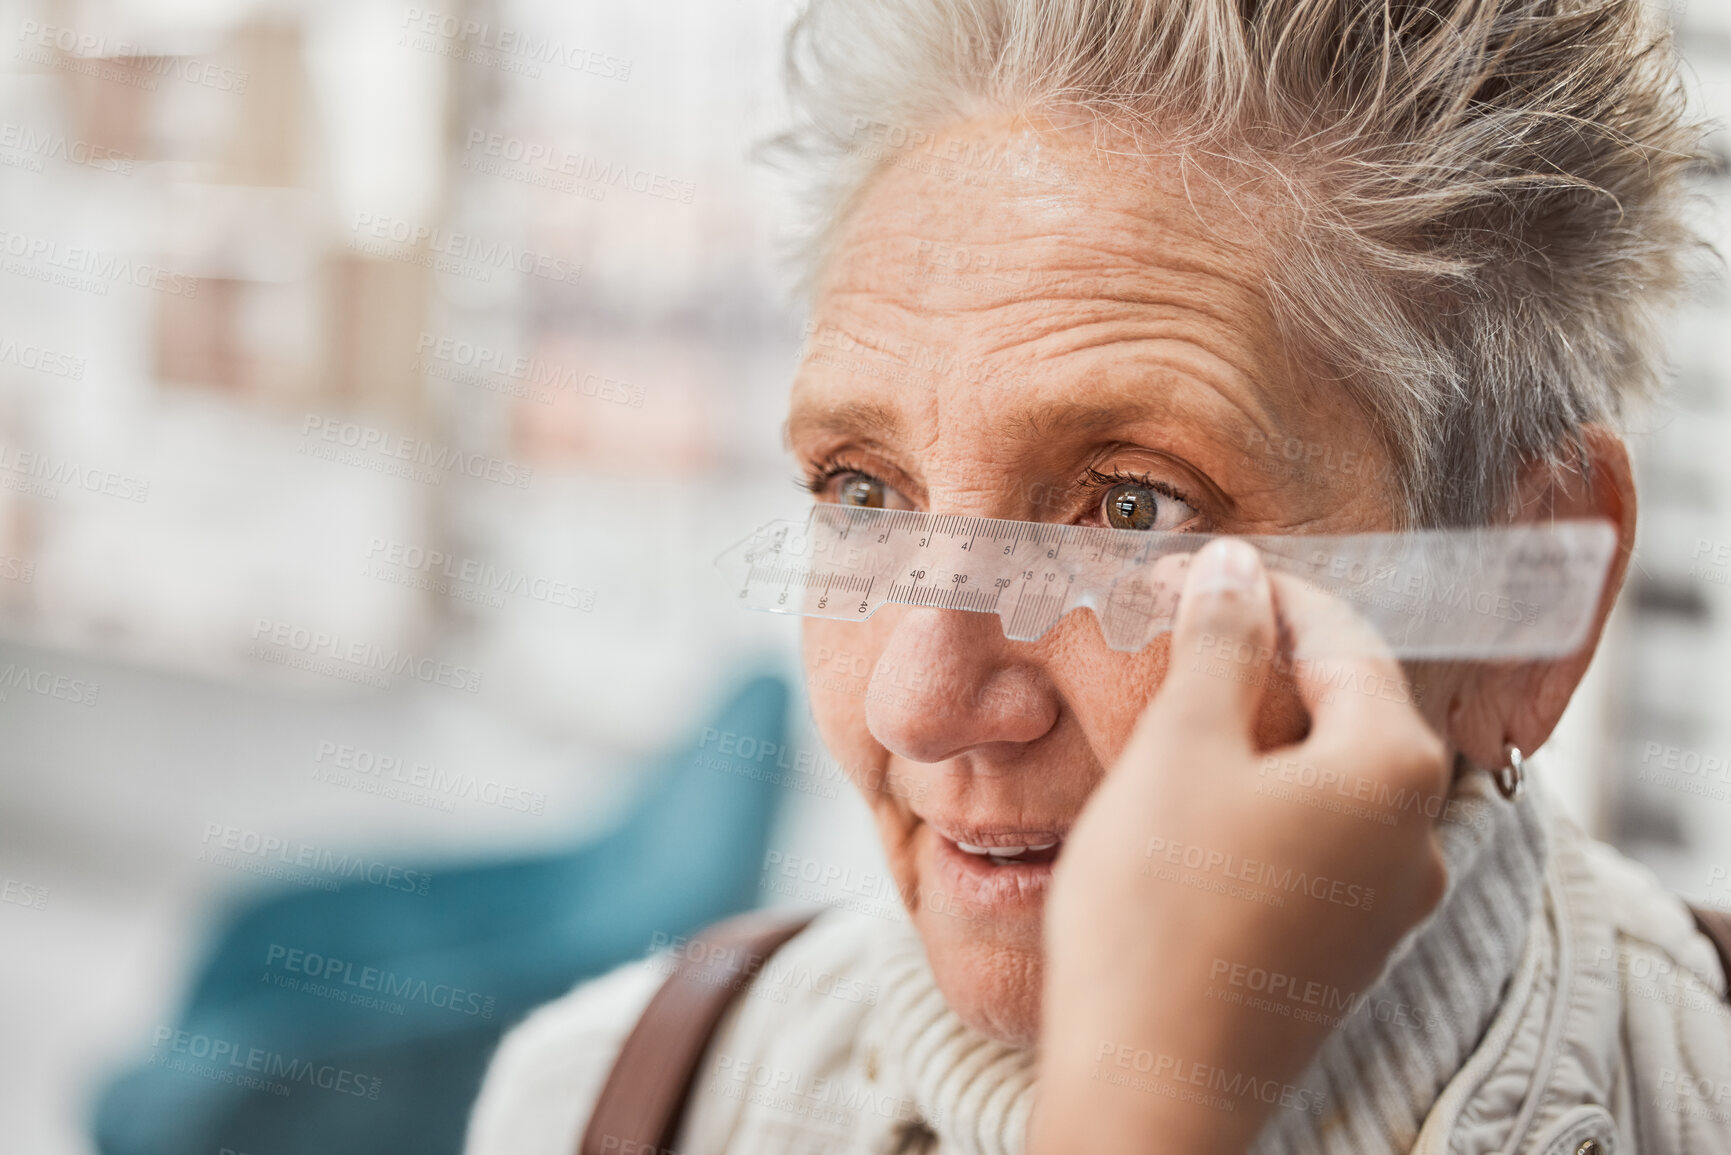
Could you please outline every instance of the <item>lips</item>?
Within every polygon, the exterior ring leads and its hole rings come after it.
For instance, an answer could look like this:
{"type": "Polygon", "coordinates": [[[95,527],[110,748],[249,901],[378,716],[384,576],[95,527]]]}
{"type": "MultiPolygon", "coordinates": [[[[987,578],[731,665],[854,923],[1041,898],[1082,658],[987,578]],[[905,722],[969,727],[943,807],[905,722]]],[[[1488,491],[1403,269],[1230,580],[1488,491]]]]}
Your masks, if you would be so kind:
{"type": "Polygon", "coordinates": [[[1039,906],[1050,884],[1053,866],[1063,847],[1064,831],[1050,827],[1000,827],[988,829],[958,825],[952,827],[926,819],[930,836],[932,875],[939,890],[971,907],[995,909],[1006,914],[1015,908],[1039,906]]]}

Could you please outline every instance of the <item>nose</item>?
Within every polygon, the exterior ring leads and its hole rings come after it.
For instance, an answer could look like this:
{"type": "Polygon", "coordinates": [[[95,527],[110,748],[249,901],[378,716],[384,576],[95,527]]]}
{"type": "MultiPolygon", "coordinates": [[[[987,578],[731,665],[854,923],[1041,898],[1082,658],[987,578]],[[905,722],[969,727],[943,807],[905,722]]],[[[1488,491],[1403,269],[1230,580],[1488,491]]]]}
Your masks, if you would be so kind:
{"type": "Polygon", "coordinates": [[[866,699],[866,721],[871,734],[887,750],[907,760],[924,763],[943,762],[985,743],[1030,743],[1049,732],[1058,718],[1055,690],[1036,664],[1014,653],[1026,643],[1010,643],[992,615],[917,607],[903,611],[875,665],[866,699]]]}

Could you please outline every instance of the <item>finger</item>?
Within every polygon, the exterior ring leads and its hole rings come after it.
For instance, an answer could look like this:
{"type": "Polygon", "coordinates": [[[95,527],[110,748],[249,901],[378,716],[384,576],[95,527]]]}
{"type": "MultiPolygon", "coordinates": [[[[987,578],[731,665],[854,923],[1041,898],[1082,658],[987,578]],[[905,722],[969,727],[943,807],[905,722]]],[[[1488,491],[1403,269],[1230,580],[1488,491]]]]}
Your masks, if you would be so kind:
{"type": "Polygon", "coordinates": [[[1209,543],[1195,555],[1185,581],[1176,614],[1168,670],[1152,710],[1162,727],[1172,726],[1189,735],[1212,736],[1249,748],[1252,724],[1261,701],[1275,651],[1275,613],[1268,575],[1255,549],[1241,540],[1222,538],[1209,543]]]}
{"type": "Polygon", "coordinates": [[[1302,745],[1316,757],[1344,756],[1364,765],[1390,761],[1413,768],[1423,785],[1444,793],[1448,784],[1447,772],[1438,768],[1433,785],[1431,769],[1444,763],[1441,743],[1416,708],[1412,683],[1382,638],[1350,605],[1291,575],[1273,574],[1272,588],[1284,634],[1283,649],[1308,656],[1291,661],[1292,677],[1312,718],[1311,733],[1302,745]]]}

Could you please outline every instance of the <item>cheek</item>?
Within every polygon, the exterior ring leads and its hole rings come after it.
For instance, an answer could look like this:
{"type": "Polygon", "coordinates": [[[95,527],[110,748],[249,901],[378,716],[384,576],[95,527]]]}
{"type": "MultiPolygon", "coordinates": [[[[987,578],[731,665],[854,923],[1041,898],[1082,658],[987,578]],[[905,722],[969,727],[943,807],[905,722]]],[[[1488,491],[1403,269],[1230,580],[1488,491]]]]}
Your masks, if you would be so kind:
{"type": "MultiPolygon", "coordinates": [[[[1104,767],[1114,765],[1147,707],[1175,664],[1188,664],[1191,673],[1204,672],[1212,662],[1209,653],[1174,655],[1171,647],[1172,635],[1161,634],[1143,651],[1131,654],[1117,653],[1101,645],[1078,646],[1062,656],[1066,695],[1091,746],[1104,767]]],[[[1258,748],[1267,749],[1300,741],[1308,732],[1310,718],[1290,675],[1270,673],[1253,729],[1258,748]]]]}
{"type": "Polygon", "coordinates": [[[1128,742],[1136,724],[1166,675],[1170,658],[1170,634],[1160,635],[1142,652],[1122,653],[1108,649],[1095,631],[1091,638],[1085,633],[1056,656],[1053,668],[1088,743],[1102,768],[1113,765],[1128,742]]]}
{"type": "Polygon", "coordinates": [[[1310,725],[1309,715],[1295,684],[1289,675],[1282,675],[1271,680],[1264,694],[1254,729],[1257,749],[1267,750],[1296,743],[1308,736],[1310,725]]]}

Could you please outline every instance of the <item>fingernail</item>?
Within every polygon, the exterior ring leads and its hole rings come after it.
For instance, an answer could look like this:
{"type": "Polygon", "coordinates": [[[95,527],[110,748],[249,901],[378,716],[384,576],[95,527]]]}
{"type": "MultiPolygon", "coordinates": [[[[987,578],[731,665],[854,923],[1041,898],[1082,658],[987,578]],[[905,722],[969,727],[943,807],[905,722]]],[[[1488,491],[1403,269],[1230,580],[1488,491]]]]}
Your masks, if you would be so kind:
{"type": "Polygon", "coordinates": [[[1200,551],[1195,562],[1196,572],[1193,579],[1197,591],[1202,593],[1245,592],[1253,588],[1259,576],[1260,560],[1254,548],[1242,541],[1231,538],[1221,538],[1211,542],[1200,551]]]}

